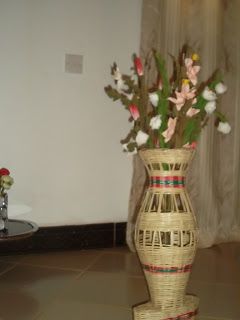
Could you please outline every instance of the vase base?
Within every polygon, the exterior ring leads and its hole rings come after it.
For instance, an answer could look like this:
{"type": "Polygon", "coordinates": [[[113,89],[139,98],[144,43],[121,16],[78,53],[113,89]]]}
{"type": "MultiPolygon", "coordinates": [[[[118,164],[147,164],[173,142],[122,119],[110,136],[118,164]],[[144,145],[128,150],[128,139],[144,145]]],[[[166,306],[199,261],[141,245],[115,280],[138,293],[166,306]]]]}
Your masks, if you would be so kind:
{"type": "Polygon", "coordinates": [[[183,306],[177,308],[171,309],[170,308],[163,310],[163,308],[156,306],[152,305],[151,301],[133,308],[134,318],[134,320],[192,320],[196,319],[196,316],[198,312],[199,299],[195,296],[190,295],[186,295],[185,300],[183,306]]]}

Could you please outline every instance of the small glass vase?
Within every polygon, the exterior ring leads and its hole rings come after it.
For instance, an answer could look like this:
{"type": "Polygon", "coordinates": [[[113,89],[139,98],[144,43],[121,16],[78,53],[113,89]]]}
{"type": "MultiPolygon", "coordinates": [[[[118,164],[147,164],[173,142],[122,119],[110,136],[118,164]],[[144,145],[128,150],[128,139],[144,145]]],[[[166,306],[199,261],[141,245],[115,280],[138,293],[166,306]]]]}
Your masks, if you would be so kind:
{"type": "Polygon", "coordinates": [[[8,194],[6,193],[2,195],[0,195],[0,232],[3,231],[7,231],[8,229],[8,194]]]}

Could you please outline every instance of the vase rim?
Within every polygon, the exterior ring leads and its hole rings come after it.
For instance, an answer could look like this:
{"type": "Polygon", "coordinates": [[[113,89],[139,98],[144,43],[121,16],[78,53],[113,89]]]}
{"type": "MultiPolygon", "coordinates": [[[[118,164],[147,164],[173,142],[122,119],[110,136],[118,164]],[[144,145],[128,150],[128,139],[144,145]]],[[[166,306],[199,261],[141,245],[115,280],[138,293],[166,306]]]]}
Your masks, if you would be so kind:
{"type": "Polygon", "coordinates": [[[149,162],[157,161],[157,163],[160,159],[156,159],[161,157],[161,161],[165,162],[171,160],[169,161],[182,162],[188,162],[192,160],[195,154],[195,150],[193,149],[179,148],[172,149],[164,148],[155,148],[151,149],[143,149],[139,151],[139,155],[141,159],[145,162],[145,161],[149,162]]]}
{"type": "Polygon", "coordinates": [[[138,151],[141,152],[145,152],[149,151],[154,152],[165,151],[172,152],[177,151],[181,151],[193,153],[195,152],[195,149],[181,148],[145,148],[138,151]]]}

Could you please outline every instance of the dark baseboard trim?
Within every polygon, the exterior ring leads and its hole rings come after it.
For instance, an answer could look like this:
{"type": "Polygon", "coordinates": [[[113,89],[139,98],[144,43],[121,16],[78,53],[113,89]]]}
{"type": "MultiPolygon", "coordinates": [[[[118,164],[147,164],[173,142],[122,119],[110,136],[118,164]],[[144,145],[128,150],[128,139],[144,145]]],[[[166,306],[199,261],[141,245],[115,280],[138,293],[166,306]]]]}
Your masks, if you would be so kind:
{"type": "Polygon", "coordinates": [[[40,227],[38,231],[32,236],[28,238],[20,240],[2,241],[0,243],[0,255],[29,253],[40,252],[63,250],[86,249],[93,249],[117,247],[126,245],[125,237],[126,231],[126,223],[105,223],[101,224],[78,225],[70,226],[48,227],[40,227]]]}

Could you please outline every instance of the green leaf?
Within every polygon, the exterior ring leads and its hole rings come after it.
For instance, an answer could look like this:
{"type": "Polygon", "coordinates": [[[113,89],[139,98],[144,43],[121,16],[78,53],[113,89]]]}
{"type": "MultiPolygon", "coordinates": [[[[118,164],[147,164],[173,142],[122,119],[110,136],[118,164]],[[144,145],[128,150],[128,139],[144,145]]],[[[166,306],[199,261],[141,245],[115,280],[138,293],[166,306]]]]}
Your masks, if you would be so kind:
{"type": "Polygon", "coordinates": [[[215,86],[220,82],[223,80],[223,76],[221,72],[219,71],[221,70],[216,70],[211,78],[210,78],[208,82],[208,86],[210,89],[215,91],[215,86]]]}
{"type": "Polygon", "coordinates": [[[160,54],[160,53],[155,52],[155,62],[159,72],[163,87],[162,90],[163,97],[167,98],[169,96],[170,92],[170,86],[168,77],[166,68],[165,61],[160,54]]]}
{"type": "Polygon", "coordinates": [[[172,90],[174,91],[179,87],[181,86],[182,74],[182,69],[180,63],[173,55],[169,53],[169,55],[171,58],[173,62],[173,73],[171,77],[170,82],[172,85],[172,90]]]}
{"type": "Polygon", "coordinates": [[[226,116],[224,115],[220,112],[216,110],[215,112],[214,110],[214,113],[218,119],[222,122],[227,122],[226,116]]]}
{"type": "Polygon", "coordinates": [[[120,99],[121,95],[116,89],[112,88],[112,86],[108,85],[110,86],[105,87],[104,89],[106,94],[115,101],[119,99],[120,99]]]}
{"type": "Polygon", "coordinates": [[[164,119],[167,115],[168,111],[168,105],[169,103],[167,99],[166,99],[161,91],[158,92],[159,100],[157,110],[157,114],[158,112],[159,116],[160,114],[163,121],[164,119]]]}
{"type": "Polygon", "coordinates": [[[167,143],[165,143],[164,138],[160,132],[159,135],[159,144],[161,148],[166,148],[167,147],[167,143]]]}
{"type": "Polygon", "coordinates": [[[137,149],[137,144],[134,142],[130,142],[129,144],[128,142],[127,148],[129,152],[135,151],[134,150],[136,147],[137,149]]]}
{"type": "Polygon", "coordinates": [[[147,142],[147,147],[150,148],[154,148],[154,144],[152,139],[150,136],[147,142]]]}
{"type": "Polygon", "coordinates": [[[204,109],[208,101],[203,98],[202,95],[202,91],[197,98],[197,102],[193,105],[193,108],[200,109],[202,111],[204,111],[204,109]]]}
{"type": "Polygon", "coordinates": [[[200,133],[201,129],[200,123],[200,119],[197,118],[193,119],[193,118],[189,120],[188,121],[185,128],[183,132],[183,144],[190,143],[191,143],[194,141],[196,141],[200,133]]]}

